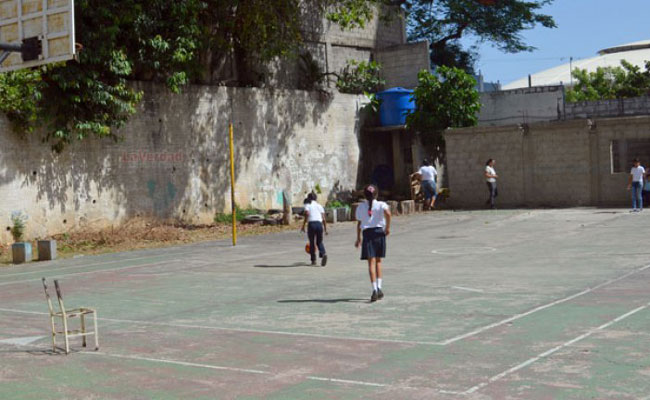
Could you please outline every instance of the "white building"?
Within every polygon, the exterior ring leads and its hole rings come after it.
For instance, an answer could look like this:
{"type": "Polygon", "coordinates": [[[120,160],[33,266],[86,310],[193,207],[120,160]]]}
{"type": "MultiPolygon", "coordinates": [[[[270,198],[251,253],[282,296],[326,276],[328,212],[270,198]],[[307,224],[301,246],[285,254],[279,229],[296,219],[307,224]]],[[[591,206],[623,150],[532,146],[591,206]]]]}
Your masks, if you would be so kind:
{"type": "MultiPolygon", "coordinates": [[[[595,72],[598,67],[614,67],[621,66],[621,61],[625,60],[639,67],[644,71],[646,61],[650,61],[650,40],[645,40],[632,43],[626,44],[604,49],[598,52],[598,56],[591,58],[577,60],[549,69],[531,75],[530,86],[546,86],[563,84],[568,85],[571,81],[571,75],[570,73],[572,69],[585,69],[589,72],[595,72]]],[[[529,87],[529,77],[524,77],[503,86],[503,90],[515,89],[529,87]]]]}

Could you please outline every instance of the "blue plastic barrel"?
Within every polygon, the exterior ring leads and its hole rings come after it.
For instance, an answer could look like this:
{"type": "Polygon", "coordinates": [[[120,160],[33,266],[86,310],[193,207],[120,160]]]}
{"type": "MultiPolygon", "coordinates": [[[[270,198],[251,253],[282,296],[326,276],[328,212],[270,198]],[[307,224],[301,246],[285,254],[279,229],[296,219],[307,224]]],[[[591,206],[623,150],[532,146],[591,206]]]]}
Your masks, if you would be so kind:
{"type": "Polygon", "coordinates": [[[411,90],[399,87],[396,87],[377,93],[376,96],[381,102],[379,111],[380,115],[380,122],[382,126],[387,126],[404,125],[406,122],[406,116],[410,113],[415,110],[415,102],[412,98],[413,89],[411,90]]]}

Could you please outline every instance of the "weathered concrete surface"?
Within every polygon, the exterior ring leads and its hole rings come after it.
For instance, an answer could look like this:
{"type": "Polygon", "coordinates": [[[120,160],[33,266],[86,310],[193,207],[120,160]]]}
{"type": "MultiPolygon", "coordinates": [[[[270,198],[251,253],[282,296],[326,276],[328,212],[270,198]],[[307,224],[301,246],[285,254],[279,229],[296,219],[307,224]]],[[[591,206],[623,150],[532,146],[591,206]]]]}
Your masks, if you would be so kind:
{"type": "Polygon", "coordinates": [[[117,225],[127,217],[144,216],[180,219],[197,223],[211,222],[215,213],[230,210],[228,123],[234,121],[236,172],[236,200],[241,207],[282,208],[282,190],[288,190],[293,204],[301,204],[305,194],[319,185],[325,200],[331,192],[356,188],[359,157],[359,110],[364,100],[359,96],[337,94],[329,96],[314,92],[191,86],[181,95],[172,95],[163,86],[143,83],[138,87],[146,92],[140,110],[120,132],[124,139],[118,143],[89,139],[70,147],[58,156],[36,138],[19,139],[11,130],[6,119],[0,119],[0,239],[8,243],[11,212],[22,211],[27,217],[27,238],[42,237],[82,226],[102,227],[117,225]]]}
{"type": "Polygon", "coordinates": [[[51,262],[0,270],[0,399],[98,398],[107,399],[163,398],[276,399],[530,399],[640,399],[648,394],[650,304],[650,260],[645,243],[637,237],[639,228],[648,224],[650,216],[605,209],[572,209],[547,211],[438,212],[395,218],[384,265],[384,300],[371,304],[366,267],[353,243],[355,237],[354,222],[334,225],[325,240],[330,260],[327,267],[308,267],[303,237],[290,233],[242,239],[240,247],[231,248],[227,241],[51,262]],[[94,306],[100,311],[101,352],[76,352],[67,357],[49,355],[47,310],[40,282],[41,276],[60,279],[68,304],[94,306]]]}
{"type": "MultiPolygon", "coordinates": [[[[619,172],[613,168],[612,144],[614,140],[621,141],[643,139],[650,139],[650,116],[546,122],[531,124],[494,127],[478,127],[448,130],[445,134],[450,194],[449,203],[454,207],[484,207],[488,194],[483,174],[486,161],[490,158],[496,159],[495,168],[499,176],[497,205],[502,207],[537,206],[565,207],[578,206],[628,206],[631,202],[629,193],[626,189],[629,173],[628,168],[621,168],[619,172]]],[[[628,165],[636,154],[631,146],[624,164],[628,165]]],[[[650,159],[642,159],[644,166],[650,159]]]]}
{"type": "Polygon", "coordinates": [[[544,86],[501,91],[480,93],[481,110],[478,116],[478,123],[482,126],[498,126],[559,120],[563,118],[565,107],[563,86],[544,86]]]}
{"type": "Polygon", "coordinates": [[[378,49],[375,53],[377,62],[381,64],[381,76],[386,80],[385,87],[388,88],[397,87],[414,88],[418,85],[418,73],[422,70],[429,70],[430,66],[429,51],[429,46],[427,41],[402,44],[378,49]]]}

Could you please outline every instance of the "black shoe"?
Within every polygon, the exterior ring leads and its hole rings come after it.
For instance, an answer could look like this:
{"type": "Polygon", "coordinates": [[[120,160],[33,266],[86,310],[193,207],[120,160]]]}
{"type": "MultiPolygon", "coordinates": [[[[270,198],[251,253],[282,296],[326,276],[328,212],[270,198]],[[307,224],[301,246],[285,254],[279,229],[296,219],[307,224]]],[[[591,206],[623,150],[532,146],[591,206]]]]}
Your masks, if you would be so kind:
{"type": "Polygon", "coordinates": [[[381,289],[378,289],[377,294],[377,299],[380,300],[384,298],[384,295],[381,289]]]}
{"type": "Polygon", "coordinates": [[[311,262],[311,266],[316,266],[317,264],[315,260],[312,260],[311,262]]]}
{"type": "Polygon", "coordinates": [[[371,294],[370,302],[374,302],[377,301],[378,297],[378,295],[376,291],[373,291],[372,296],[371,294]]]}
{"type": "Polygon", "coordinates": [[[327,263],[328,259],[328,256],[326,255],[325,254],[322,258],[321,262],[321,266],[325,267],[327,263]]]}

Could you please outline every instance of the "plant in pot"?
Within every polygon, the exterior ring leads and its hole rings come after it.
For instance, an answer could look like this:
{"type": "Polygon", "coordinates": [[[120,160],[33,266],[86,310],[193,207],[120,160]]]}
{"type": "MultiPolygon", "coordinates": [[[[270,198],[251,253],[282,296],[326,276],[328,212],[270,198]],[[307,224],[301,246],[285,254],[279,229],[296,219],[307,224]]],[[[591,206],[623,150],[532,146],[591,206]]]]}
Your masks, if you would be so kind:
{"type": "Polygon", "coordinates": [[[12,223],[11,232],[14,242],[12,245],[12,256],[14,264],[29,262],[32,260],[32,246],[30,242],[22,242],[24,234],[26,221],[27,217],[20,212],[12,213],[11,219],[12,223]]]}

